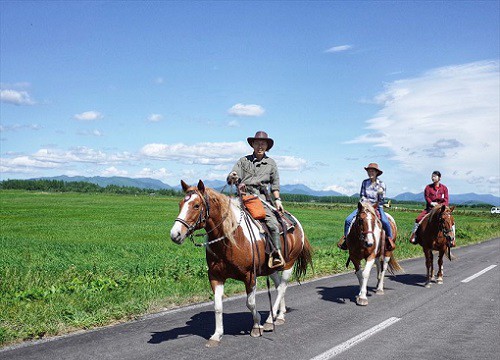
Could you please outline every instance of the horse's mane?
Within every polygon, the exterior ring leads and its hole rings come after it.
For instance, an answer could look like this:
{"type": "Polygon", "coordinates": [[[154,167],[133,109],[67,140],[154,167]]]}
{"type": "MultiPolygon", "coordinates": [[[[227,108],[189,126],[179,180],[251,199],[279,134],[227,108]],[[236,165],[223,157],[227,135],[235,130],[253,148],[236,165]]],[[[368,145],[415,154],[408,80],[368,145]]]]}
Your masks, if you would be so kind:
{"type": "MultiPolygon", "coordinates": [[[[433,207],[429,213],[429,222],[432,222],[436,216],[439,216],[441,208],[441,205],[435,205],[437,206],[433,207]]],[[[449,209],[446,205],[445,212],[449,210],[449,209]]]]}
{"type": "Polygon", "coordinates": [[[212,202],[211,208],[215,207],[214,206],[220,209],[220,215],[222,219],[222,223],[221,225],[223,229],[224,235],[234,244],[236,241],[234,237],[234,233],[237,227],[238,227],[238,223],[230,207],[232,200],[227,196],[211,188],[205,188],[205,191],[212,202]]]}
{"type": "Polygon", "coordinates": [[[371,203],[367,202],[360,202],[363,208],[364,209],[370,212],[376,219],[377,217],[376,212],[374,207],[373,207],[371,203]]]}

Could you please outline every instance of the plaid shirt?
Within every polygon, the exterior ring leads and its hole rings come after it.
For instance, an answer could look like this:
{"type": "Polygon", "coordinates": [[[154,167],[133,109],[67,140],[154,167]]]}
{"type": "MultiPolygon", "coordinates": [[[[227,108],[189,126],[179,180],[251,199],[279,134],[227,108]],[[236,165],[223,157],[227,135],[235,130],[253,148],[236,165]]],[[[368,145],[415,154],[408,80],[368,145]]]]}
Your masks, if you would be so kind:
{"type": "Polygon", "coordinates": [[[365,179],[362,183],[360,194],[361,198],[360,200],[361,202],[365,201],[370,203],[373,205],[378,202],[379,205],[383,205],[385,197],[386,189],[384,182],[378,179],[373,183],[370,179],[365,179]],[[379,187],[383,189],[383,193],[379,195],[378,191],[379,187]]]}

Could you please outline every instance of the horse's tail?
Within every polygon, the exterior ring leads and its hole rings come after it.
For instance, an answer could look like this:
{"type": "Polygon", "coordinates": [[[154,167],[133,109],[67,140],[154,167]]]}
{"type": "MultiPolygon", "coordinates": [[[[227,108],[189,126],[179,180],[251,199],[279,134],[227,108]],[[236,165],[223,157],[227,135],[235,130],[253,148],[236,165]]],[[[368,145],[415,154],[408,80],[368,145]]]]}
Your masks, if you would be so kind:
{"type": "Polygon", "coordinates": [[[295,263],[293,274],[295,278],[299,281],[306,275],[307,268],[310,263],[312,269],[314,270],[313,266],[312,257],[312,248],[306,236],[304,234],[304,242],[303,247],[295,263]]]}
{"type": "Polygon", "coordinates": [[[396,271],[397,272],[404,272],[404,270],[397,261],[393,255],[391,255],[388,265],[388,271],[392,274],[394,275],[396,271]]]}

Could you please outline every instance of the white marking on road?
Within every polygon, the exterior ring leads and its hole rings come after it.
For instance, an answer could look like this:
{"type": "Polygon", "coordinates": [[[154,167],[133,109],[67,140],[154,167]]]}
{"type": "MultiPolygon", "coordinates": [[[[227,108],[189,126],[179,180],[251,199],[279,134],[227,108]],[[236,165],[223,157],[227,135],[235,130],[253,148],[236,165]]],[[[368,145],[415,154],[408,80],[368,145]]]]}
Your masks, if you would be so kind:
{"type": "Polygon", "coordinates": [[[474,279],[485,273],[490,270],[496,267],[498,265],[490,265],[490,266],[475,274],[461,281],[462,283],[466,283],[469,282],[474,279]]]}
{"type": "Polygon", "coordinates": [[[358,343],[368,338],[376,333],[393,324],[397,322],[402,319],[395,317],[391,317],[383,322],[360,334],[350,339],[343,343],[338,345],[323,353],[311,359],[312,360],[326,360],[330,359],[352,347],[358,343]]]}

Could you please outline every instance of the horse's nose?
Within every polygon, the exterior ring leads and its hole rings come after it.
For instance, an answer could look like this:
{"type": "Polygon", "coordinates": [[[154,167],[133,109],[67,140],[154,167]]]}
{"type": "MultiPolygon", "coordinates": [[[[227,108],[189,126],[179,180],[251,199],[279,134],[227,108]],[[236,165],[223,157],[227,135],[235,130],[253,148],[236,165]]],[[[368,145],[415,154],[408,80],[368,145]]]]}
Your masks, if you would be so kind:
{"type": "Polygon", "coordinates": [[[373,242],[369,241],[365,241],[364,245],[365,245],[366,248],[368,248],[372,246],[373,246],[373,242]]]}
{"type": "Polygon", "coordinates": [[[181,244],[183,240],[181,232],[178,228],[177,230],[175,227],[171,229],[170,236],[172,241],[178,244],[181,244]]]}

